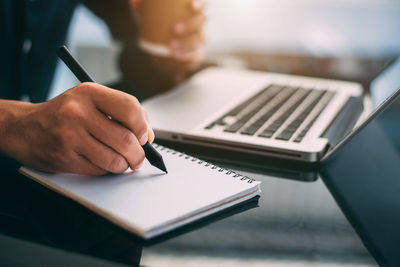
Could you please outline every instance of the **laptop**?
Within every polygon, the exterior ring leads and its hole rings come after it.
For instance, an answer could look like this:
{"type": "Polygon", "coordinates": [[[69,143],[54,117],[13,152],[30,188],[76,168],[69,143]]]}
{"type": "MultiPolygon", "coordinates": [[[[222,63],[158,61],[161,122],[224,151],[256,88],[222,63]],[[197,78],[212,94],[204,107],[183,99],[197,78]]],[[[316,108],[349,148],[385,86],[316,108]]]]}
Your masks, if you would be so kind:
{"type": "Polygon", "coordinates": [[[263,72],[212,67],[198,73],[174,89],[164,94],[156,96],[142,103],[150,115],[152,126],[158,139],[240,152],[262,156],[306,162],[318,162],[328,149],[340,141],[355,125],[363,110],[362,96],[363,88],[359,83],[263,72]]]}
{"type": "Polygon", "coordinates": [[[400,266],[400,255],[399,251],[400,237],[400,122],[400,64],[400,57],[374,81],[371,87],[374,103],[374,110],[367,120],[354,130],[341,142],[324,156],[319,165],[320,175],[344,213],[359,235],[366,247],[374,257],[380,266],[400,266]]]}

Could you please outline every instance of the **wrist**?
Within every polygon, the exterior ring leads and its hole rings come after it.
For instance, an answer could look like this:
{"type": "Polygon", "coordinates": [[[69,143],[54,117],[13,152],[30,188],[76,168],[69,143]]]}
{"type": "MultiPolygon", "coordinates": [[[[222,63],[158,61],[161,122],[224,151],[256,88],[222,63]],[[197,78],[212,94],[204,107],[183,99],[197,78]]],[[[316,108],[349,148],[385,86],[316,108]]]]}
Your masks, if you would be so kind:
{"type": "Polygon", "coordinates": [[[27,129],[24,129],[21,124],[21,120],[32,113],[33,109],[36,104],[18,101],[0,100],[0,153],[6,155],[10,157],[15,158],[14,152],[23,144],[23,140],[22,136],[27,129]]]}

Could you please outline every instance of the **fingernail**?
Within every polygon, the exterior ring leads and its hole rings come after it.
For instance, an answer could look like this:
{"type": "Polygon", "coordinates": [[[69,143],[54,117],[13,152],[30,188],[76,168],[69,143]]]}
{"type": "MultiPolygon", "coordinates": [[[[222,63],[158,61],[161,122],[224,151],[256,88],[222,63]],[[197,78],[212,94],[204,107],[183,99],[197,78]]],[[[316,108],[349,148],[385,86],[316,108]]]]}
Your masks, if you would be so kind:
{"type": "Polygon", "coordinates": [[[175,31],[178,33],[184,33],[185,29],[185,25],[182,23],[177,23],[175,26],[175,31]]]}
{"type": "Polygon", "coordinates": [[[193,3],[193,8],[196,10],[198,10],[202,8],[204,4],[204,1],[202,0],[194,0],[193,3]]]}
{"type": "Polygon", "coordinates": [[[143,146],[148,140],[148,132],[146,131],[139,140],[140,145],[143,146]]]}
{"type": "Polygon", "coordinates": [[[139,168],[140,170],[143,165],[143,163],[142,161],[139,165],[134,168],[134,170],[135,172],[139,170],[139,168]]]}
{"type": "Polygon", "coordinates": [[[149,143],[153,143],[154,139],[155,139],[155,135],[153,130],[150,128],[149,127],[150,134],[149,139],[149,143]]]}

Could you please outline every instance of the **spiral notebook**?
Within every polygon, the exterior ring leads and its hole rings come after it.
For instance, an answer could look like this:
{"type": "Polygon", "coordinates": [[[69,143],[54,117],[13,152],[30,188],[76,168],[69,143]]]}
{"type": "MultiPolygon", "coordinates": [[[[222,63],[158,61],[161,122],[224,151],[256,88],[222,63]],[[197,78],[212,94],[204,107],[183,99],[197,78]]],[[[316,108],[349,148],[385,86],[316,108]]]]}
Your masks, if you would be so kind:
{"type": "Polygon", "coordinates": [[[123,174],[93,177],[70,174],[51,174],[38,171],[25,167],[20,167],[20,172],[30,178],[55,191],[68,197],[119,226],[145,239],[150,239],[189,223],[227,208],[254,197],[260,194],[260,182],[248,177],[162,146],[154,144],[154,146],[162,155],[169,172],[165,174],[145,161],[143,167],[137,172],[127,172],[123,174]]]}

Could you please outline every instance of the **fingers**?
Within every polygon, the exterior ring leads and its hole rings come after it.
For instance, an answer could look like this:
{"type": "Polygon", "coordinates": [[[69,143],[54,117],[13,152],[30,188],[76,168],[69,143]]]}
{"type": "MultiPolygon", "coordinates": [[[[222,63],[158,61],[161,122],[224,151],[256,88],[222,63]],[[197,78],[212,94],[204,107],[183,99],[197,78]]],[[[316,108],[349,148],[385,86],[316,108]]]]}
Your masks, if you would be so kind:
{"type": "Polygon", "coordinates": [[[128,169],[129,165],[124,157],[105,145],[89,135],[87,132],[87,136],[83,138],[85,141],[85,145],[81,146],[76,149],[76,153],[77,153],[85,158],[91,163],[96,166],[108,172],[115,173],[121,173],[128,169]]]}
{"type": "Polygon", "coordinates": [[[205,48],[205,39],[203,31],[203,27],[205,22],[205,15],[201,11],[205,1],[200,1],[201,3],[196,5],[197,1],[193,1],[191,6],[199,5],[198,12],[189,18],[183,20],[176,23],[173,28],[173,32],[170,44],[172,55],[175,60],[184,64],[179,67],[187,71],[195,68],[203,61],[205,48]]]}
{"type": "Polygon", "coordinates": [[[101,85],[92,83],[84,83],[90,88],[89,92],[90,96],[98,110],[105,114],[109,115],[112,119],[117,121],[122,124],[132,132],[133,132],[139,141],[140,145],[144,145],[148,140],[149,135],[148,130],[149,126],[146,120],[146,116],[138,100],[133,96],[117,90],[111,89],[101,85]]]}
{"type": "Polygon", "coordinates": [[[83,175],[98,176],[107,174],[107,171],[103,169],[98,167],[89,161],[83,156],[76,154],[73,166],[69,166],[72,168],[65,172],[81,174],[83,175]]]}
{"type": "Polygon", "coordinates": [[[173,34],[175,38],[180,38],[201,32],[203,28],[204,22],[205,24],[206,18],[205,16],[202,12],[184,20],[180,21],[177,22],[173,27],[173,34]]]}
{"type": "Polygon", "coordinates": [[[54,162],[49,158],[40,160],[39,162],[34,162],[36,163],[31,166],[39,170],[55,173],[74,173],[84,175],[90,175],[97,176],[104,175],[108,173],[107,171],[97,166],[90,162],[83,156],[71,151],[71,153],[64,153],[69,155],[63,155],[64,159],[54,162]]]}
{"type": "Polygon", "coordinates": [[[205,0],[192,0],[190,4],[190,8],[195,12],[199,12],[203,10],[205,6],[207,1],[205,0]]]}
{"type": "Polygon", "coordinates": [[[147,114],[136,98],[128,94],[94,83],[84,83],[79,87],[83,89],[75,94],[82,100],[82,96],[88,97],[88,104],[85,105],[86,109],[83,122],[86,130],[82,135],[84,145],[79,146],[76,150],[77,153],[83,156],[92,164],[106,171],[114,173],[120,173],[124,171],[129,167],[133,169],[138,169],[143,161],[145,155],[141,146],[155,137],[148,125],[147,120],[147,114]],[[93,108],[88,108],[91,104],[93,108]]]}
{"type": "MultiPolygon", "coordinates": [[[[148,127],[148,142],[151,143],[154,141],[155,137],[154,131],[153,131],[151,127],[148,127]]],[[[148,124],[149,122],[149,117],[147,112],[142,106],[142,110],[145,116],[145,118],[148,124]]]]}
{"type": "MultiPolygon", "coordinates": [[[[88,128],[89,133],[102,143],[113,149],[114,151],[123,156],[128,163],[130,168],[134,170],[138,168],[144,159],[144,152],[135,136],[131,131],[114,121],[107,118],[103,113],[97,112],[94,117],[93,120],[89,123],[88,128]]],[[[148,132],[149,140],[153,140],[155,138],[148,132]]]]}
{"type": "Polygon", "coordinates": [[[172,49],[172,54],[177,55],[180,53],[188,52],[192,52],[196,50],[201,49],[204,47],[205,38],[202,32],[200,32],[200,33],[187,36],[187,37],[180,39],[172,39],[172,40],[170,45],[172,49]]]}
{"type": "Polygon", "coordinates": [[[148,141],[149,143],[153,143],[155,138],[155,136],[154,132],[150,127],[148,130],[148,141]]]}

